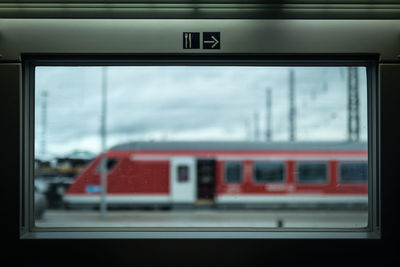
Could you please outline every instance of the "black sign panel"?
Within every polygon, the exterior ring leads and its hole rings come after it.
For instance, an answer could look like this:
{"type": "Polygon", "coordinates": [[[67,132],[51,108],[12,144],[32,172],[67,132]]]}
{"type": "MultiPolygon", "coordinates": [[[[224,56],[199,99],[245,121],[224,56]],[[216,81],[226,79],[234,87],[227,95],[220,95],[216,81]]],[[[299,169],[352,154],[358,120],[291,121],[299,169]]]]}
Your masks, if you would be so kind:
{"type": "Polygon", "coordinates": [[[198,32],[184,32],[183,35],[183,49],[199,49],[200,47],[200,33],[198,32]]]}
{"type": "Polygon", "coordinates": [[[220,49],[220,32],[203,32],[203,49],[220,49]]]}

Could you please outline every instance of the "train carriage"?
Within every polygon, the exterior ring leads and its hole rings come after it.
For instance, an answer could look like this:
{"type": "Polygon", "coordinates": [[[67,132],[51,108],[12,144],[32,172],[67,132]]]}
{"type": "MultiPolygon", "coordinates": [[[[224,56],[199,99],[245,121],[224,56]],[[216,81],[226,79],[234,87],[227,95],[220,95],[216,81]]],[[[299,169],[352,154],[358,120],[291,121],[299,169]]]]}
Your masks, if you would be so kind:
{"type": "MultiPolygon", "coordinates": [[[[107,151],[107,205],[119,207],[194,207],[207,205],[217,207],[316,207],[328,205],[334,207],[367,207],[368,183],[368,162],[367,143],[359,142],[299,142],[289,143],[271,142],[218,142],[135,142],[118,145],[107,151]]],[[[101,178],[100,164],[102,156],[100,155],[80,173],[64,195],[64,203],[68,206],[98,206],[100,202],[101,178]]]]}

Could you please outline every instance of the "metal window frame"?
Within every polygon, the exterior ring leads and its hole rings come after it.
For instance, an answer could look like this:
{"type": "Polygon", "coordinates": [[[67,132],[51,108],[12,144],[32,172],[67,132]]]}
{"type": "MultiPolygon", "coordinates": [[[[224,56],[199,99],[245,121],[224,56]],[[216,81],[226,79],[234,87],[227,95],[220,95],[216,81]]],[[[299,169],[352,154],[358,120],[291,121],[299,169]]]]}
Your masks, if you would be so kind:
{"type": "Polygon", "coordinates": [[[21,136],[20,140],[21,150],[20,170],[21,168],[20,185],[20,239],[99,239],[106,238],[129,239],[157,238],[170,239],[207,239],[211,238],[234,239],[376,239],[381,239],[380,176],[380,125],[379,121],[380,115],[378,77],[378,54],[325,55],[305,54],[295,55],[241,54],[203,54],[199,55],[185,54],[98,55],[53,55],[22,55],[23,65],[21,109],[21,136]],[[140,66],[151,65],[165,66],[182,64],[193,66],[323,66],[365,66],[367,70],[368,124],[368,196],[368,227],[359,229],[329,228],[322,229],[304,228],[219,228],[215,227],[211,228],[106,228],[102,227],[84,228],[36,228],[34,222],[34,196],[33,192],[34,142],[34,96],[35,66],[121,66],[136,65],[140,66]]]}

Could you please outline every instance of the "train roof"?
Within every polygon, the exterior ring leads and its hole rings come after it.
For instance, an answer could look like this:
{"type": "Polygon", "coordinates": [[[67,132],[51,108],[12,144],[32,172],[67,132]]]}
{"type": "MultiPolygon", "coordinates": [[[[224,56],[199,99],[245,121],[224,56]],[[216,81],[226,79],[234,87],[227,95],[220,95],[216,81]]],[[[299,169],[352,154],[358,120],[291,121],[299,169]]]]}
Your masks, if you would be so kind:
{"type": "Polygon", "coordinates": [[[114,146],[109,150],[261,150],[259,151],[268,150],[342,150],[368,150],[367,142],[246,142],[238,141],[240,142],[232,141],[148,141],[150,142],[141,141],[139,142],[131,142],[114,146]]]}

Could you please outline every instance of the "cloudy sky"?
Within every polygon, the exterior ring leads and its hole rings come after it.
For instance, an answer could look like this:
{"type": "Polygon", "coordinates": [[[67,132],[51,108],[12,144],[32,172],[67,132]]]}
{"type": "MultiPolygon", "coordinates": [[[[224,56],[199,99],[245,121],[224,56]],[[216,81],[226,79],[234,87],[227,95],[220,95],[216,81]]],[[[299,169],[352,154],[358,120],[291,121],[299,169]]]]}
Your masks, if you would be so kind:
{"type": "MultiPolygon", "coordinates": [[[[160,140],[256,140],[255,129],[259,128],[259,141],[265,140],[266,120],[266,89],[272,89],[272,141],[284,141],[289,139],[288,111],[289,107],[289,67],[247,67],[143,66],[141,67],[107,67],[106,73],[107,79],[107,148],[122,142],[160,140]],[[258,116],[258,128],[254,121],[258,116]]],[[[101,150],[100,128],[101,124],[101,96],[103,67],[37,67],[35,85],[35,152],[39,157],[43,152],[43,136],[45,140],[45,154],[58,156],[66,155],[76,150],[84,150],[97,153],[101,150]],[[47,92],[45,113],[43,107],[44,99],[43,92],[47,92]]],[[[297,112],[296,121],[296,141],[347,140],[347,67],[295,67],[295,98],[297,112]]],[[[362,141],[367,139],[366,70],[360,66],[359,71],[360,113],[361,121],[360,126],[362,141]]]]}

